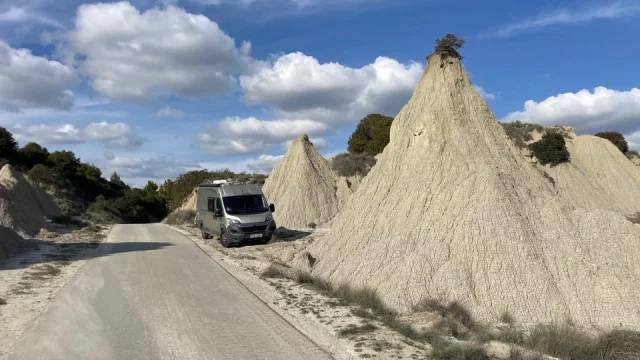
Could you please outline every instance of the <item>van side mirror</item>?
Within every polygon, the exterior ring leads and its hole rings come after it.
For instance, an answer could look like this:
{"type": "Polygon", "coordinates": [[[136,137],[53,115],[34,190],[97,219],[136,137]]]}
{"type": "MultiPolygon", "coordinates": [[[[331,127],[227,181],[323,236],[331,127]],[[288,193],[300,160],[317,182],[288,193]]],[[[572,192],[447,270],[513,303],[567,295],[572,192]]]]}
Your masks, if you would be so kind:
{"type": "Polygon", "coordinates": [[[213,214],[214,218],[217,218],[222,216],[222,211],[220,209],[216,209],[213,214]]]}
{"type": "Polygon", "coordinates": [[[275,212],[275,205],[273,204],[271,204],[270,203],[269,208],[272,213],[275,212]]]}

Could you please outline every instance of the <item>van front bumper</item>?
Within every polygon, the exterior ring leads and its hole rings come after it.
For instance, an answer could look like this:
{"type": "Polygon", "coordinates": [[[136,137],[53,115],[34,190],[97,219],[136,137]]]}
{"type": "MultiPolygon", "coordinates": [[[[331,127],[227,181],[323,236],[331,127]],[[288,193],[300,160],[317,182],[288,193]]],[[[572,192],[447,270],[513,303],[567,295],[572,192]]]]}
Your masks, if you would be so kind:
{"type": "Polygon", "coordinates": [[[270,240],[275,232],[276,228],[276,224],[274,220],[269,222],[248,224],[233,224],[228,226],[227,230],[228,239],[230,243],[237,244],[251,242],[264,242],[270,240]]]}

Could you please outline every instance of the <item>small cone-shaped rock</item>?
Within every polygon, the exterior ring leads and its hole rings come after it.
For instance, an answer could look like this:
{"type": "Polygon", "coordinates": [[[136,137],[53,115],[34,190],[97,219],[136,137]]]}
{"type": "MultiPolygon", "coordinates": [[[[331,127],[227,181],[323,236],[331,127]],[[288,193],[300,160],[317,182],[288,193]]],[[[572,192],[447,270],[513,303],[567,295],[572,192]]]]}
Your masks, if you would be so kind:
{"type": "Polygon", "coordinates": [[[337,178],[331,168],[330,163],[317,152],[306,134],[293,141],[284,157],[276,165],[267,179],[262,189],[268,201],[275,204],[276,210],[274,215],[277,225],[289,228],[306,228],[311,222],[320,225],[329,222],[339,210],[339,205],[336,182],[337,178]]]}
{"type": "Polygon", "coordinates": [[[50,196],[36,184],[32,183],[29,178],[13,170],[12,165],[4,165],[0,171],[0,225],[5,226],[23,235],[27,235],[31,236],[39,233],[40,229],[46,228],[46,219],[60,214],[60,210],[50,196]]]}
{"type": "Polygon", "coordinates": [[[378,162],[335,219],[326,238],[311,245],[308,250],[316,260],[312,272],[338,284],[343,282],[374,289],[388,305],[405,312],[423,299],[436,298],[459,301],[480,320],[493,321],[506,311],[522,322],[574,321],[579,324],[595,324],[603,327],[624,326],[640,329],[640,226],[634,225],[621,215],[613,212],[577,210],[557,194],[553,186],[535,166],[525,160],[509,139],[481,97],[473,88],[459,60],[433,55],[412,97],[393,122],[389,144],[378,158],[378,162]]]}

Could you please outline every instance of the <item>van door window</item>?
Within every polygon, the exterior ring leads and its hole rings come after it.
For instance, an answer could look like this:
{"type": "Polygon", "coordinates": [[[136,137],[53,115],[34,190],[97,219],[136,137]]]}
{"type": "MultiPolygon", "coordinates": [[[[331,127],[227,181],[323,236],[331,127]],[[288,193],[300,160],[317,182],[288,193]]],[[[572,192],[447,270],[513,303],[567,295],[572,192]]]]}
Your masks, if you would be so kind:
{"type": "Polygon", "coordinates": [[[215,205],[214,209],[218,211],[222,211],[222,207],[221,200],[220,198],[216,198],[215,201],[215,205]]]}
{"type": "Polygon", "coordinates": [[[214,199],[212,198],[208,198],[208,206],[207,210],[210,212],[213,212],[214,210],[214,199]]]}

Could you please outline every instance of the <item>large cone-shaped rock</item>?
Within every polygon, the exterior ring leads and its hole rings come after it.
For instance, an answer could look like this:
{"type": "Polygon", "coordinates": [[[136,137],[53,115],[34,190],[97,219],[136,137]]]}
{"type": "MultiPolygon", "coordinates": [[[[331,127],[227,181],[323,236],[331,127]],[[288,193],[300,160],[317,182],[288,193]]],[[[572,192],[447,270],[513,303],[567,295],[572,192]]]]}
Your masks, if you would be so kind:
{"type": "Polygon", "coordinates": [[[614,145],[609,140],[589,135],[584,135],[565,141],[570,154],[571,161],[552,167],[546,166],[544,170],[553,177],[557,188],[569,201],[579,207],[587,209],[600,209],[616,211],[626,214],[634,214],[640,212],[640,168],[634,164],[614,145]]]}
{"type": "Polygon", "coordinates": [[[319,225],[329,222],[339,211],[339,202],[337,194],[337,177],[332,170],[329,162],[319,154],[309,140],[308,135],[302,135],[293,141],[284,157],[276,165],[267,179],[262,189],[268,201],[275,204],[276,210],[274,215],[277,225],[289,228],[305,228],[312,222],[319,225]]]}
{"type": "Polygon", "coordinates": [[[4,165],[0,171],[0,226],[4,226],[21,234],[31,236],[38,234],[42,228],[46,228],[46,219],[60,214],[60,210],[50,196],[36,184],[32,182],[29,178],[17,172],[9,165],[4,165]]]}
{"type": "Polygon", "coordinates": [[[481,97],[473,88],[460,62],[455,59],[444,60],[438,55],[433,55],[411,99],[398,115],[391,128],[390,142],[371,171],[334,221],[325,239],[314,243],[308,250],[317,260],[312,272],[336,283],[346,282],[375,289],[387,304],[405,312],[425,297],[456,300],[467,306],[479,320],[493,321],[506,311],[522,322],[574,321],[579,324],[596,324],[604,327],[623,326],[640,328],[640,228],[618,213],[575,209],[559,195],[551,183],[513,145],[481,97]]]}

